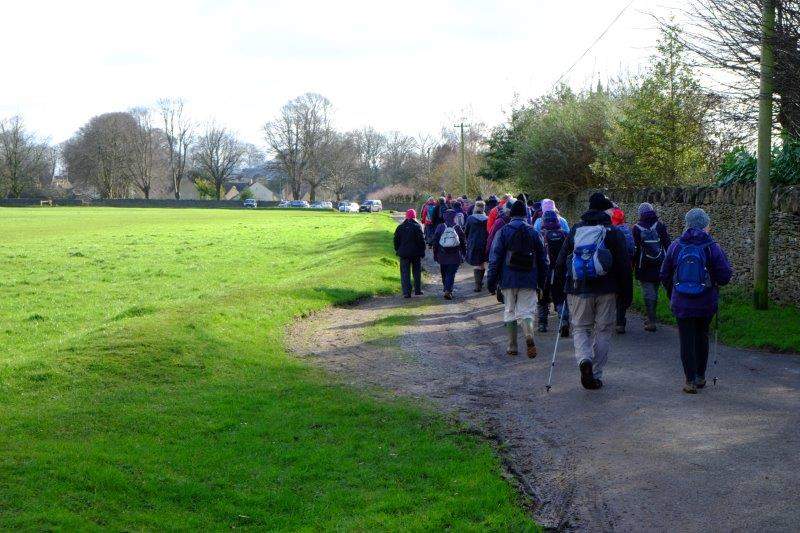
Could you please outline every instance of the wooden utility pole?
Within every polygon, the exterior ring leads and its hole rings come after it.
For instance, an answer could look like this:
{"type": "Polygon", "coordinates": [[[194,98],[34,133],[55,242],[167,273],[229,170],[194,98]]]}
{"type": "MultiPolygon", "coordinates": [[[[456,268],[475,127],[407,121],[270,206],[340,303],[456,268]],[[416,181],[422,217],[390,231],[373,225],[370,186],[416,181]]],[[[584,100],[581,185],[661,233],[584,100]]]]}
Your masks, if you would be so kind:
{"type": "Polygon", "coordinates": [[[767,309],[769,300],[769,248],[771,197],[771,187],[770,183],[772,123],[774,81],[774,44],[776,0],[763,0],[760,90],[757,167],[754,273],[754,308],[761,310],[767,309]]]}
{"type": "Polygon", "coordinates": [[[462,177],[464,185],[464,194],[467,195],[468,194],[467,187],[467,175],[466,171],[465,148],[465,138],[464,129],[467,125],[463,121],[459,124],[454,126],[454,127],[460,128],[460,147],[461,163],[462,177]]]}

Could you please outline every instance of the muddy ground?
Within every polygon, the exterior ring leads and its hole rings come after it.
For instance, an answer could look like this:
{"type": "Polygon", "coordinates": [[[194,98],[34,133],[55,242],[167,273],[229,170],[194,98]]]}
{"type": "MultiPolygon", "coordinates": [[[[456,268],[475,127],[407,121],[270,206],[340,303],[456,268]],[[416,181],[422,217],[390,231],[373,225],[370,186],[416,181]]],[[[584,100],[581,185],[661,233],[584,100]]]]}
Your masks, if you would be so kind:
{"type": "Polygon", "coordinates": [[[424,266],[430,273],[424,299],[407,300],[397,296],[373,298],[356,305],[329,310],[293,325],[289,337],[294,352],[357,386],[380,389],[428,401],[498,443],[505,467],[531,501],[535,520],[547,527],[561,530],[678,531],[797,531],[800,526],[800,361],[799,357],[720,347],[719,383],[694,396],[683,394],[677,331],[663,326],[655,333],[644,333],[640,317],[629,316],[629,333],[615,336],[602,391],[582,390],[570,340],[559,344],[553,389],[547,394],[545,387],[555,339],[552,316],[550,333],[539,335],[536,340],[540,355],[535,359],[506,356],[500,304],[485,292],[473,294],[471,268],[460,269],[454,302],[443,301],[436,266],[427,258],[424,266]],[[391,342],[363,342],[372,324],[416,304],[417,319],[400,327],[399,336],[391,342]]]}

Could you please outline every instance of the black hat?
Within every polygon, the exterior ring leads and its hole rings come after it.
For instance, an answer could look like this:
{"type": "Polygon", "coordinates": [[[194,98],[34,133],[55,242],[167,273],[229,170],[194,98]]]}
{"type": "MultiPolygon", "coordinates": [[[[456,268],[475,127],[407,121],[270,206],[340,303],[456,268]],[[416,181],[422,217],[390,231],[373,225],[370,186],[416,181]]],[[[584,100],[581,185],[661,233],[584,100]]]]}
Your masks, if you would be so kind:
{"type": "Polygon", "coordinates": [[[512,205],[510,211],[510,217],[524,217],[527,215],[525,202],[520,200],[516,200],[512,205]]]}
{"type": "Polygon", "coordinates": [[[589,210],[604,211],[613,208],[613,204],[610,199],[600,192],[596,192],[591,195],[589,199],[589,210]]]}

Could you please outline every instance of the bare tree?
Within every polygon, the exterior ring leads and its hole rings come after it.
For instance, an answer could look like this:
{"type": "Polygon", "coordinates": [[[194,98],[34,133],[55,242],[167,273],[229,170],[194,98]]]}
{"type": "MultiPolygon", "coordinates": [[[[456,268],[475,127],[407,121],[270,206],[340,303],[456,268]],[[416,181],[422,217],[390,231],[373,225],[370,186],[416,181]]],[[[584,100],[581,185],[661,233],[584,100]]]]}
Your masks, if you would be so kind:
{"type": "Polygon", "coordinates": [[[307,93],[285,104],[278,117],[264,125],[265,139],[275,160],[288,177],[288,181],[294,199],[301,199],[303,183],[307,183],[311,187],[310,194],[313,201],[316,189],[320,184],[319,164],[315,161],[322,146],[328,139],[331,129],[329,119],[331,104],[325,97],[315,93],[307,93]]]}
{"type": "Polygon", "coordinates": [[[123,198],[129,195],[131,186],[130,175],[126,171],[129,155],[126,139],[130,138],[138,126],[136,119],[128,112],[115,112],[95,116],[64,144],[63,153],[70,182],[77,187],[94,189],[103,198],[123,198]]]}
{"type": "MultiPolygon", "coordinates": [[[[684,45],[699,58],[700,65],[725,72],[721,83],[725,93],[731,103],[724,118],[737,122],[740,129],[742,122],[751,124],[750,131],[754,131],[758,107],[760,70],[760,47],[762,32],[762,0],[694,0],[686,14],[693,25],[685,34],[684,45]]],[[[775,39],[775,104],[777,121],[785,131],[795,136],[800,136],[800,3],[796,0],[778,0],[775,39]]],[[[672,25],[673,21],[663,21],[663,25],[672,25]]]]}
{"type": "Polygon", "coordinates": [[[160,178],[163,171],[163,160],[162,153],[165,143],[161,133],[153,125],[150,109],[145,108],[134,108],[130,112],[136,123],[136,127],[125,131],[126,155],[122,169],[128,181],[140,191],[146,199],[149,199],[155,182],[160,178]]]}
{"type": "Polygon", "coordinates": [[[6,189],[9,197],[19,198],[25,189],[36,189],[40,188],[39,177],[47,166],[47,145],[38,140],[35,135],[25,129],[23,119],[19,116],[15,116],[8,119],[0,120],[0,190],[6,189]]]}
{"type": "Polygon", "coordinates": [[[212,121],[198,139],[194,154],[194,159],[197,170],[214,184],[217,200],[222,198],[221,192],[224,181],[230,177],[244,159],[245,151],[243,144],[230,132],[226,128],[217,126],[212,121]]]}
{"type": "Polygon", "coordinates": [[[375,188],[379,185],[380,169],[381,158],[385,152],[387,140],[385,136],[368,126],[352,133],[353,137],[361,162],[361,168],[359,172],[359,179],[364,190],[369,190],[375,188]]]}
{"type": "Polygon", "coordinates": [[[330,143],[326,146],[327,150],[324,156],[326,160],[325,167],[328,174],[325,185],[334,196],[336,201],[340,202],[348,191],[356,184],[360,163],[359,154],[353,134],[343,134],[337,133],[330,143]]]}
{"type": "Polygon", "coordinates": [[[167,169],[175,199],[180,200],[180,191],[182,180],[188,179],[187,172],[189,154],[193,143],[192,130],[192,125],[184,113],[184,102],[179,99],[163,99],[158,102],[159,111],[162,121],[166,147],[167,169]]]}
{"type": "Polygon", "coordinates": [[[416,156],[417,144],[416,140],[412,137],[404,135],[398,132],[392,132],[388,134],[386,146],[382,159],[383,164],[382,169],[385,183],[390,184],[405,183],[415,176],[417,169],[418,160],[416,156]]]}

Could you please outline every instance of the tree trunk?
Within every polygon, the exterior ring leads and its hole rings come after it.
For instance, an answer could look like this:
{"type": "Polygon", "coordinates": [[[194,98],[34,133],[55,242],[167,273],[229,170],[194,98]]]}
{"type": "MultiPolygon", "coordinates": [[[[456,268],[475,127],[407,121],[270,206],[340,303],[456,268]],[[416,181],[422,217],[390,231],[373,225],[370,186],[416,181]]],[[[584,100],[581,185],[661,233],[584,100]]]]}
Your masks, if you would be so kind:
{"type": "Polygon", "coordinates": [[[310,186],[309,197],[311,203],[315,202],[316,198],[316,186],[310,186]]]}
{"type": "Polygon", "coordinates": [[[218,182],[215,184],[216,188],[216,198],[219,202],[221,199],[221,182],[218,182]]]}

